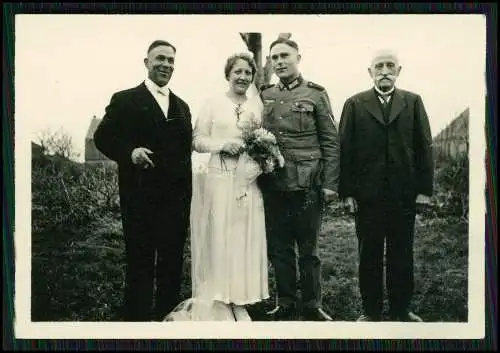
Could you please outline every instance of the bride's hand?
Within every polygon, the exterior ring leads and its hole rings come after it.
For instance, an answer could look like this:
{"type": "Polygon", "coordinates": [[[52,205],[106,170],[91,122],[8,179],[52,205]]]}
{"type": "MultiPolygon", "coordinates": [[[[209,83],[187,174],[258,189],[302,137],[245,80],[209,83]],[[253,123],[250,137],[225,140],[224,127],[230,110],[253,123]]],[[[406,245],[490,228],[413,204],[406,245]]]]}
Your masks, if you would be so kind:
{"type": "Polygon", "coordinates": [[[231,155],[237,155],[243,151],[244,147],[244,146],[243,142],[239,141],[229,141],[222,147],[222,151],[227,153],[231,155]]]}

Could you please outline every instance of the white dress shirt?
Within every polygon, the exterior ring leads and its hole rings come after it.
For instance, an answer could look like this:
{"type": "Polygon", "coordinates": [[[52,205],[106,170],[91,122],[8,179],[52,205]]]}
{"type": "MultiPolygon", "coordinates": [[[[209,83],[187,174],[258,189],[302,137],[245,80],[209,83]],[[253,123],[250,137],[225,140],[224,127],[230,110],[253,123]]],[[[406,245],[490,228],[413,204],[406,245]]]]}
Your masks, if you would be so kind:
{"type": "Polygon", "coordinates": [[[395,88],[394,85],[390,90],[386,92],[382,92],[377,86],[374,86],[375,89],[379,94],[378,98],[382,104],[389,103],[390,99],[391,99],[391,95],[395,88]],[[385,101],[383,97],[387,97],[385,101]]]}
{"type": "Polygon", "coordinates": [[[166,119],[168,118],[169,100],[169,94],[170,92],[167,86],[160,87],[150,79],[146,77],[145,84],[146,86],[153,96],[158,103],[163,112],[166,119]]]}

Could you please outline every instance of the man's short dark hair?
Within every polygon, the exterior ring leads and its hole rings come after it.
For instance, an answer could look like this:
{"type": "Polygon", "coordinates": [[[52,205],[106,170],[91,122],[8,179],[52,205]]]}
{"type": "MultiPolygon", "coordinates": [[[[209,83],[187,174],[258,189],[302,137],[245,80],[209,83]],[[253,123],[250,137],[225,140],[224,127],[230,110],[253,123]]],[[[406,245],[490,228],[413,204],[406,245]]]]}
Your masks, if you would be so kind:
{"type": "Polygon", "coordinates": [[[295,41],[288,39],[282,38],[278,38],[278,39],[272,42],[269,48],[270,52],[274,46],[278,44],[285,44],[297,50],[298,52],[299,48],[298,45],[295,41]]]}
{"type": "Polygon", "coordinates": [[[155,48],[159,46],[166,46],[171,47],[174,51],[174,53],[176,53],[176,49],[175,46],[168,42],[164,40],[156,40],[152,42],[148,48],[147,53],[148,54],[155,48]]]}

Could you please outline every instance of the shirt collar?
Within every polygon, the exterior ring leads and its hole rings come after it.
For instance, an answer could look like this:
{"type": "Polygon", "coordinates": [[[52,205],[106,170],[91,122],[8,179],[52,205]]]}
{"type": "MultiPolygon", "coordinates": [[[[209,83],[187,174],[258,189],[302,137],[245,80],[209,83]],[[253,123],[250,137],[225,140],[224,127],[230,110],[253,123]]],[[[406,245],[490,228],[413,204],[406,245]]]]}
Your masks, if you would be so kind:
{"type": "Polygon", "coordinates": [[[391,96],[395,89],[395,86],[394,86],[387,92],[383,92],[376,86],[374,86],[374,88],[377,94],[381,96],[391,96]]]}
{"type": "Polygon", "coordinates": [[[145,79],[145,84],[148,89],[154,94],[159,94],[157,93],[161,92],[166,96],[168,96],[169,92],[169,89],[167,85],[166,85],[162,87],[159,86],[148,77],[148,78],[145,79]]]}
{"type": "Polygon", "coordinates": [[[278,88],[281,90],[286,90],[284,89],[291,90],[300,85],[303,81],[303,79],[301,75],[299,75],[299,76],[289,83],[287,84],[284,83],[280,80],[278,84],[278,88]]]}

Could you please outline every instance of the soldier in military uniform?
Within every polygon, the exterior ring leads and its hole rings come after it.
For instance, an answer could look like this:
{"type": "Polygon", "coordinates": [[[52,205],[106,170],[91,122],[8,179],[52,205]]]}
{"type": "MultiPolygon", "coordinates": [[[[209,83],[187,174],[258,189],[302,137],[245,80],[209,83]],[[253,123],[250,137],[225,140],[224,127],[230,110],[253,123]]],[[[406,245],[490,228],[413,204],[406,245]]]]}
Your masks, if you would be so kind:
{"type": "Polygon", "coordinates": [[[296,256],[294,245],[298,245],[302,319],[310,321],[332,321],[331,317],[321,309],[321,285],[320,260],[317,253],[317,243],[322,217],[323,205],[336,199],[339,174],[339,142],[328,95],[325,89],[319,85],[303,79],[297,67],[300,57],[297,42],[285,39],[278,39],[270,45],[270,56],[273,69],[280,80],[278,84],[262,86],[260,95],[264,106],[263,127],[275,134],[280,149],[285,159],[285,165],[274,174],[261,176],[259,182],[264,198],[269,255],[270,261],[274,267],[277,290],[277,306],[272,313],[275,320],[296,320],[298,316],[296,256]]]}

